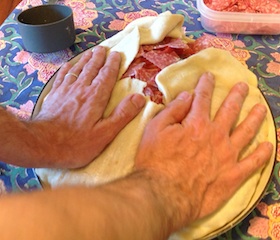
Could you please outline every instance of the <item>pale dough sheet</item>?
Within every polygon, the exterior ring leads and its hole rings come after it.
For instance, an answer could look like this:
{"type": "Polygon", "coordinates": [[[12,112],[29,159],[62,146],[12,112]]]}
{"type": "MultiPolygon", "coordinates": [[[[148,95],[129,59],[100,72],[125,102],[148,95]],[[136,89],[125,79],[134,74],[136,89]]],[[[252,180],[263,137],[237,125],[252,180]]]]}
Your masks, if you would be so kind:
{"type": "MultiPolygon", "coordinates": [[[[164,95],[164,104],[174,99],[179,92],[186,90],[191,92],[195,87],[199,77],[203,72],[210,71],[215,75],[216,83],[212,105],[211,116],[213,116],[232,86],[239,81],[247,82],[250,87],[250,93],[244,104],[239,121],[245,118],[252,106],[257,103],[266,103],[261,93],[257,87],[257,80],[254,74],[245,67],[226,51],[210,48],[166,68],[158,74],[156,81],[164,95]]],[[[126,175],[132,171],[137,147],[141,139],[144,128],[149,120],[155,116],[163,107],[152,102],[147,97],[147,104],[141,113],[129,124],[121,132],[99,157],[86,167],[78,170],[44,169],[35,169],[44,185],[54,187],[67,184],[76,184],[97,185],[126,175]]],[[[166,12],[156,17],[149,17],[141,18],[129,24],[127,28],[100,44],[106,46],[111,50],[121,51],[123,59],[120,76],[124,73],[136,55],[141,44],[150,44],[159,42],[166,36],[181,38],[192,41],[185,37],[182,30],[183,16],[166,12]]],[[[227,204],[214,214],[193,224],[179,233],[174,234],[170,239],[200,239],[222,228],[227,228],[227,224],[238,220],[242,213],[248,211],[253,206],[260,196],[268,180],[274,161],[273,157],[264,170],[255,174],[245,183],[227,204]]],[[[127,95],[136,92],[141,93],[146,84],[136,79],[125,78],[117,82],[105,114],[106,117],[118,103],[127,95]]],[[[242,155],[245,156],[255,148],[259,142],[269,140],[275,144],[275,130],[272,117],[269,113],[258,135],[242,155]]]]}

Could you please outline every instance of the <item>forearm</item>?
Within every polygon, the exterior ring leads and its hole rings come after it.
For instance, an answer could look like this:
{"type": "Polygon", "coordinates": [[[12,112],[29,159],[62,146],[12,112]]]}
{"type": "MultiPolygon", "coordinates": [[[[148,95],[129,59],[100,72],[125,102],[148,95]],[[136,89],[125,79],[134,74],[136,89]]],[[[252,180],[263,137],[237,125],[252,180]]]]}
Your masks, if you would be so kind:
{"type": "Polygon", "coordinates": [[[125,179],[110,184],[95,188],[85,187],[67,188],[22,195],[0,199],[1,213],[0,217],[1,235],[1,239],[15,239],[18,235],[23,239],[77,239],[81,240],[86,239],[122,239],[147,240],[166,239],[173,229],[170,220],[167,216],[165,207],[159,197],[153,193],[149,181],[141,175],[133,175],[125,179]]]}
{"type": "Polygon", "coordinates": [[[1,1],[0,16],[0,23],[1,25],[4,21],[12,11],[17,5],[18,4],[22,1],[20,0],[3,0],[5,1],[1,1]]]}
{"type": "Polygon", "coordinates": [[[0,108],[0,161],[19,166],[37,168],[41,167],[58,168],[69,168],[73,167],[73,161],[68,161],[71,157],[73,146],[68,145],[65,139],[64,133],[67,132],[67,125],[62,131],[62,127],[58,125],[55,121],[21,121],[1,107],[0,108]]]}
{"type": "Polygon", "coordinates": [[[11,164],[27,167],[31,166],[35,166],[40,161],[41,149],[37,147],[40,146],[38,139],[29,128],[29,123],[27,122],[21,121],[1,107],[0,108],[0,144],[0,160],[5,162],[11,164]]]}

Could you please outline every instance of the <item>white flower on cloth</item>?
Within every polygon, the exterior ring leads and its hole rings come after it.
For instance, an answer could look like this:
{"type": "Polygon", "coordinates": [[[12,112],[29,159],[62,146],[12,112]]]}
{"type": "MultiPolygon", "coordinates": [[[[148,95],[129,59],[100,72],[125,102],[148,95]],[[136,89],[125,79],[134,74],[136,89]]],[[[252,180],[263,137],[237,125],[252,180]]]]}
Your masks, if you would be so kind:
{"type": "Polygon", "coordinates": [[[7,111],[10,112],[18,117],[19,119],[24,120],[28,120],[30,118],[34,105],[34,103],[30,100],[29,100],[24,104],[20,105],[20,109],[9,106],[7,106],[7,111]]]}

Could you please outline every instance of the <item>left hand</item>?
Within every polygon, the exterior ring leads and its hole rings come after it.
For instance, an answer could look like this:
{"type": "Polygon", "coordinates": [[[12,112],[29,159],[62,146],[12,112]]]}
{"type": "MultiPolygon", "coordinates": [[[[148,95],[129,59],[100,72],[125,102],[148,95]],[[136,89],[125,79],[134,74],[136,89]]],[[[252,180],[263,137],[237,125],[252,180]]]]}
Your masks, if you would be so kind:
{"type": "Polygon", "coordinates": [[[109,100],[117,78],[121,61],[121,57],[119,53],[113,51],[106,60],[106,48],[97,46],[93,52],[90,50],[86,51],[78,62],[73,66],[69,63],[65,64],[58,73],[48,96],[45,100],[39,113],[35,118],[33,126],[36,130],[36,135],[39,132],[38,138],[43,140],[43,147],[48,153],[43,162],[47,164],[47,167],[55,167],[76,168],[85,166],[101,153],[104,149],[116,136],[140,111],[146,102],[143,95],[135,94],[125,97],[108,118],[104,118],[103,115],[109,100]]]}

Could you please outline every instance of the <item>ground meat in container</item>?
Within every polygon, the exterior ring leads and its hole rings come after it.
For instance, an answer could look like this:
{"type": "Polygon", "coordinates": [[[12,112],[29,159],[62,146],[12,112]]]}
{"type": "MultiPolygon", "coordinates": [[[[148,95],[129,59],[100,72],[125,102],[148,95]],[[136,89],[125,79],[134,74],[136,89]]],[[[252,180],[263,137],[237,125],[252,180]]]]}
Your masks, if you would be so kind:
{"type": "Polygon", "coordinates": [[[280,1],[278,0],[204,0],[205,5],[213,10],[219,11],[234,12],[239,12],[258,13],[273,13],[277,14],[280,13],[280,1]]]}

